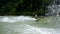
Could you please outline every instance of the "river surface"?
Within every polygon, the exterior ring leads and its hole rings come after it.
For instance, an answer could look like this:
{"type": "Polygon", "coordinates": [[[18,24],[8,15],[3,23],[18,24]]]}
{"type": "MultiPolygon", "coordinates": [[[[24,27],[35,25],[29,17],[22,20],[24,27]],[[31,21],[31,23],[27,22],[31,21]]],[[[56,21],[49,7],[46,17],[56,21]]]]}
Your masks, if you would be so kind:
{"type": "MultiPolygon", "coordinates": [[[[42,18],[39,18],[39,20],[37,21],[34,19],[34,20],[32,19],[31,21],[28,17],[28,20],[25,19],[25,20],[22,20],[22,18],[19,20],[19,19],[13,19],[17,17],[10,16],[9,18],[8,16],[0,16],[0,34],[60,34],[60,17],[42,17],[42,18]],[[10,20],[9,20],[10,19],[10,20]]],[[[24,18],[23,19],[24,19],[24,18]]]]}

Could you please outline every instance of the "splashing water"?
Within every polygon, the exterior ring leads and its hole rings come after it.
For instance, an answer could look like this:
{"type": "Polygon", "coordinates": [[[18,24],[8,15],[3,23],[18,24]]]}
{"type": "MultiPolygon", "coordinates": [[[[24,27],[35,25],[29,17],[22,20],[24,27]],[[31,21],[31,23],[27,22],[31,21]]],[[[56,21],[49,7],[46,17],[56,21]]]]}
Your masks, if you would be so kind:
{"type": "Polygon", "coordinates": [[[42,28],[33,27],[29,25],[27,25],[29,28],[23,31],[25,32],[21,34],[54,34],[56,32],[51,32],[55,30],[54,29],[42,28]]]}
{"type": "Polygon", "coordinates": [[[4,22],[15,22],[20,21],[24,21],[35,20],[33,21],[37,20],[37,19],[27,16],[15,16],[17,17],[12,17],[8,18],[10,17],[5,17],[1,18],[1,21],[4,22]]]}
{"type": "Polygon", "coordinates": [[[50,4],[48,7],[49,13],[48,11],[49,15],[55,16],[53,15],[58,16],[60,15],[60,4],[56,4],[59,3],[60,3],[60,2],[57,2],[60,0],[54,0],[51,6],[50,4]]]}
{"type": "Polygon", "coordinates": [[[27,16],[17,16],[17,17],[2,17],[2,18],[0,18],[0,34],[60,34],[60,23],[59,20],[57,20],[55,19],[56,17],[49,17],[47,18],[47,17],[42,18],[38,22],[34,21],[35,18],[27,17],[27,16]],[[28,21],[26,21],[27,18],[29,18],[29,20],[28,21]],[[11,21],[15,21],[11,23],[11,21]],[[57,21],[59,24],[57,24],[57,21]],[[24,19],[26,17],[26,19],[24,19]],[[24,19],[23,21],[22,19],[24,19]],[[32,21],[30,19],[32,19],[32,21]],[[24,18],[21,17],[24,17],[24,18]],[[17,19],[18,18],[18,19],[17,19]],[[20,18],[21,18],[21,19],[20,18]],[[2,21],[2,22],[1,21],[2,21]],[[4,21],[4,22],[3,22],[4,21]]]}
{"type": "Polygon", "coordinates": [[[48,10],[50,11],[48,13],[50,15],[55,16],[54,18],[51,19],[55,22],[56,22],[56,25],[58,25],[60,23],[60,0],[54,0],[52,4],[53,4],[48,6],[48,10]],[[57,17],[55,18],[55,17],[57,17]]]}
{"type": "Polygon", "coordinates": [[[37,19],[27,16],[12,16],[14,17],[10,16],[9,17],[7,16],[0,17],[0,34],[60,34],[60,15],[59,17],[60,11],[60,4],[57,5],[56,2],[60,0],[55,0],[52,5],[49,5],[48,7],[49,11],[49,15],[53,15],[50,17],[51,16],[48,17],[40,18],[38,22],[34,21],[36,20],[37,20],[37,19]],[[55,16],[55,17],[54,18],[54,16],[55,16]]]}
{"type": "MultiPolygon", "coordinates": [[[[25,25],[25,30],[22,30],[23,33],[20,34],[55,34],[56,32],[54,29],[42,28],[33,27],[29,25],[25,25]],[[53,33],[53,31],[54,31],[54,32],[53,33]]],[[[22,31],[18,29],[14,32],[16,32],[16,31],[20,32],[22,31]]]]}

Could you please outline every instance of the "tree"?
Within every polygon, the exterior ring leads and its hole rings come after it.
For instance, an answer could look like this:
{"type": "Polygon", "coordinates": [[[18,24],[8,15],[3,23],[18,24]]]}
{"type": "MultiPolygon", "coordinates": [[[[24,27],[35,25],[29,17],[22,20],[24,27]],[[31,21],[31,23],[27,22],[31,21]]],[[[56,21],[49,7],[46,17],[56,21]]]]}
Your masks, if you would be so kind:
{"type": "Polygon", "coordinates": [[[53,1],[51,0],[0,0],[0,15],[33,15],[31,14],[35,13],[39,15],[46,15],[44,14],[48,11],[44,11],[48,8],[45,6],[47,6],[53,1]]]}

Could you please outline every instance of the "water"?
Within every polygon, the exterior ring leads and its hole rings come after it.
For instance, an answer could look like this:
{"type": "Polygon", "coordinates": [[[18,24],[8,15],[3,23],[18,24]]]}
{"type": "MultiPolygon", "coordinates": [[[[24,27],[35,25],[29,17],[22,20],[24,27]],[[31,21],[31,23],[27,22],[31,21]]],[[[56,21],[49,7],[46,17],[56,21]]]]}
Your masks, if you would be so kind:
{"type": "Polygon", "coordinates": [[[7,22],[12,22],[23,21],[35,20],[37,20],[35,18],[27,16],[14,16],[16,17],[12,16],[14,17],[7,16],[5,17],[0,18],[0,21],[7,22]]]}
{"type": "MultiPolygon", "coordinates": [[[[0,16],[0,34],[60,34],[60,20],[57,19],[57,17],[53,17],[51,16],[51,17],[44,17],[44,18],[39,18],[39,21],[36,21],[35,18],[29,17],[28,16],[23,16],[23,17],[22,16],[0,16]],[[29,19],[27,20],[27,18],[29,19]],[[15,20],[15,19],[17,19],[15,20]],[[22,17],[22,18],[21,17],[22,17]],[[19,18],[19,19],[18,18],[19,18]],[[21,18],[21,19],[20,19],[21,18]],[[26,19],[25,18],[26,18],[26,19]],[[24,20],[23,20],[24,19],[24,20]]],[[[59,18],[60,18],[60,17],[59,18]]]]}
{"type": "Polygon", "coordinates": [[[53,5],[50,5],[47,7],[49,12],[47,13],[50,15],[55,16],[59,16],[60,14],[60,0],[54,0],[52,4],[53,5]]]}
{"type": "Polygon", "coordinates": [[[37,20],[36,22],[37,19],[34,18],[29,16],[0,16],[0,34],[60,34],[60,6],[59,0],[54,0],[52,4],[53,5],[50,5],[47,7],[49,11],[48,14],[51,15],[53,16],[51,16],[39,18],[38,22],[37,20]],[[57,4],[58,2],[59,4],[57,4]]]}

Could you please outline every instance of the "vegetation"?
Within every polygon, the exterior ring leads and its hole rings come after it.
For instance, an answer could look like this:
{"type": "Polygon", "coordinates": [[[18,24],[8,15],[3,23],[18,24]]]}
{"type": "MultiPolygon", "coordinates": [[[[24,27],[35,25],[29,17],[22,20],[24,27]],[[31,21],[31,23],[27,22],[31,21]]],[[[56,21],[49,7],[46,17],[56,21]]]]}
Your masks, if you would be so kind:
{"type": "Polygon", "coordinates": [[[0,15],[31,15],[29,16],[33,15],[33,13],[40,15],[46,15],[44,14],[49,11],[46,11],[47,7],[45,6],[47,6],[53,1],[51,0],[0,0],[0,15]]]}

